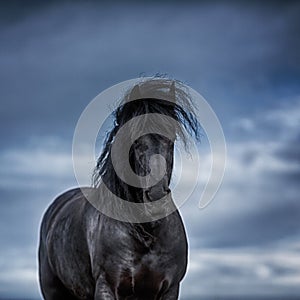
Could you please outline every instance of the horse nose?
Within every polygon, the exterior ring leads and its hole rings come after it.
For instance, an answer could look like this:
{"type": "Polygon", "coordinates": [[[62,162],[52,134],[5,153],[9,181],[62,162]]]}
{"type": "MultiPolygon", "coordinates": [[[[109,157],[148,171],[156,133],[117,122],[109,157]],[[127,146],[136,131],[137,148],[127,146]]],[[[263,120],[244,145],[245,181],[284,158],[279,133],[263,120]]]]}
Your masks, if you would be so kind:
{"type": "Polygon", "coordinates": [[[168,184],[168,178],[165,176],[159,183],[150,188],[146,190],[146,194],[149,200],[152,201],[158,200],[164,197],[171,192],[170,191],[168,184]]]}

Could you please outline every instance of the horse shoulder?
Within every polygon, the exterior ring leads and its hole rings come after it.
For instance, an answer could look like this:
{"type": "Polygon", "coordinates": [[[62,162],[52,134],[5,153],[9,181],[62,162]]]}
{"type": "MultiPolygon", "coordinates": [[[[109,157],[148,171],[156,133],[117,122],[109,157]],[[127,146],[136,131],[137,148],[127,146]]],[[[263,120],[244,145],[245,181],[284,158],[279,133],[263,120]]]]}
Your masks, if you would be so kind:
{"type": "Polygon", "coordinates": [[[41,248],[43,248],[53,274],[58,277],[63,284],[70,290],[77,294],[81,291],[86,291],[89,286],[92,291],[92,283],[90,262],[86,240],[85,227],[85,211],[86,201],[80,189],[74,189],[64,193],[55,199],[46,212],[42,221],[41,240],[41,248]]]}

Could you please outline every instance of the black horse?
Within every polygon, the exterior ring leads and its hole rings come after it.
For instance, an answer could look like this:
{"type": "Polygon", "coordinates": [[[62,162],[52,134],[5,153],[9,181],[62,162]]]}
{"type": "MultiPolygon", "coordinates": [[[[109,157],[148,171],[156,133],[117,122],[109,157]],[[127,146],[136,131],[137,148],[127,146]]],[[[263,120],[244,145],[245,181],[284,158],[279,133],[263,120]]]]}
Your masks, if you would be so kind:
{"type": "Polygon", "coordinates": [[[180,135],[184,140],[187,132],[199,138],[199,126],[192,109],[190,99],[183,89],[178,88],[169,80],[150,80],[142,83],[127,94],[124,101],[114,112],[115,119],[113,129],[107,136],[102,153],[98,160],[94,175],[94,187],[69,190],[57,198],[48,209],[43,217],[40,234],[39,257],[39,272],[41,291],[46,300],[89,299],[115,299],[138,300],[178,299],[179,285],[185,274],[187,263],[187,240],[183,224],[179,213],[174,207],[169,188],[173,165],[174,140],[180,135]],[[132,131],[153,126],[153,133],[146,134],[133,141],[129,154],[129,162],[132,169],[138,176],[145,176],[151,172],[149,166],[151,157],[155,154],[160,154],[166,159],[165,175],[152,187],[138,187],[127,184],[117,175],[112,161],[111,150],[120,129],[127,122],[137,116],[144,116],[127,133],[126,139],[131,139],[132,131]],[[145,204],[145,209],[139,210],[139,217],[148,217],[147,222],[132,221],[132,215],[128,214],[128,221],[121,221],[103,213],[86,199],[86,193],[92,194],[95,199],[122,216],[123,210],[120,205],[111,206],[110,196],[100,188],[104,185],[115,195],[123,200],[124,204],[133,203],[145,204]],[[162,207],[164,218],[155,218],[156,211],[146,206],[147,203],[154,203],[160,198],[168,199],[169,205],[162,207]],[[160,90],[176,101],[172,101],[156,98],[142,97],[142,88],[150,90],[160,90]],[[167,117],[163,123],[155,124],[146,120],[148,114],[159,114],[167,117]],[[166,130],[168,137],[154,133],[157,128],[166,130]],[[178,126],[167,121],[173,119],[178,126]]]}

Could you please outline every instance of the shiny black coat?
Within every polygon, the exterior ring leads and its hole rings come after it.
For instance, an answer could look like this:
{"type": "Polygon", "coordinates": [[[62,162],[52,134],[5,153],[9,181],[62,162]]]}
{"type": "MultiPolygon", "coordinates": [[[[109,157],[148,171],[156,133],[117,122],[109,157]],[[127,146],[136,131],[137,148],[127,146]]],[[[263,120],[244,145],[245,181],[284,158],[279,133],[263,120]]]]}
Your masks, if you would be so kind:
{"type": "Polygon", "coordinates": [[[162,219],[152,222],[140,224],[131,224],[112,219],[102,214],[91,205],[84,197],[80,189],[75,189],[66,192],[57,198],[45,213],[42,223],[40,236],[39,259],[39,268],[40,282],[43,295],[46,300],[89,299],[151,300],[168,299],[178,299],[179,285],[186,271],[187,261],[187,241],[181,218],[177,211],[162,219]]]}

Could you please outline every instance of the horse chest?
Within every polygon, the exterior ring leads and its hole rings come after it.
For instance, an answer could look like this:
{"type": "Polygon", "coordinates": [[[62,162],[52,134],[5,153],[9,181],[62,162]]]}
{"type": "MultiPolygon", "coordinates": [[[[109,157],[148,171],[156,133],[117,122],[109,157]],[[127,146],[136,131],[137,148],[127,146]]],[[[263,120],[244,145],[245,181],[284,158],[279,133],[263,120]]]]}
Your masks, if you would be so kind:
{"type": "Polygon", "coordinates": [[[121,273],[119,279],[117,290],[118,297],[123,298],[133,296],[139,299],[159,299],[158,295],[163,293],[164,290],[166,290],[170,283],[167,279],[169,277],[166,270],[161,269],[156,266],[155,262],[142,262],[135,265],[132,269],[121,273]]]}
{"type": "MultiPolygon", "coordinates": [[[[144,252],[137,253],[136,249],[132,256],[134,259],[125,261],[127,262],[122,267],[120,263],[117,264],[118,269],[113,272],[115,276],[114,290],[118,296],[116,299],[126,299],[126,297],[136,297],[132,299],[160,299],[160,297],[169,287],[179,271],[174,263],[175,258],[171,252],[163,252],[159,249],[154,248],[144,252]]],[[[130,258],[130,255],[126,256],[130,258]]]]}

